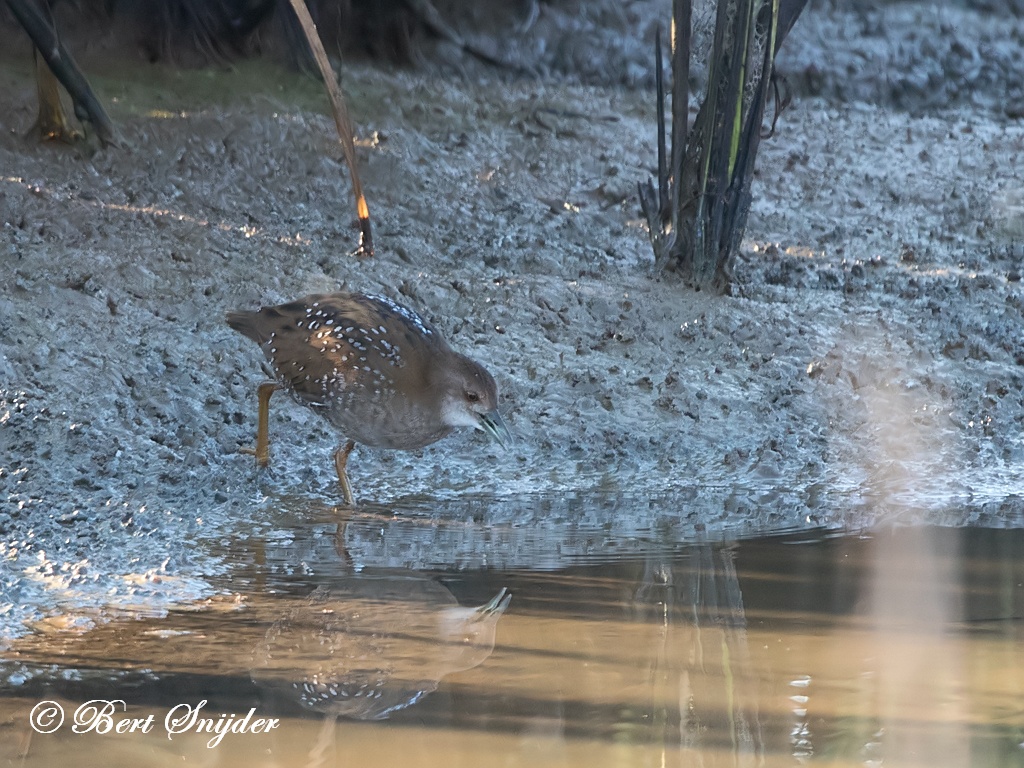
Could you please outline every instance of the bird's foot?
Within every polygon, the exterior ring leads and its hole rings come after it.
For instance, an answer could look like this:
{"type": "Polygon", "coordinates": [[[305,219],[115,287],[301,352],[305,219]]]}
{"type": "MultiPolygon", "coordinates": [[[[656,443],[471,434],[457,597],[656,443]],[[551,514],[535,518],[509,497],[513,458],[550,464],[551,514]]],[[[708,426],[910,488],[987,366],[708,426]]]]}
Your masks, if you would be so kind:
{"type": "Polygon", "coordinates": [[[270,463],[268,446],[264,446],[262,450],[258,447],[243,447],[239,449],[239,453],[255,456],[256,460],[257,466],[261,468],[266,468],[270,463]]]}

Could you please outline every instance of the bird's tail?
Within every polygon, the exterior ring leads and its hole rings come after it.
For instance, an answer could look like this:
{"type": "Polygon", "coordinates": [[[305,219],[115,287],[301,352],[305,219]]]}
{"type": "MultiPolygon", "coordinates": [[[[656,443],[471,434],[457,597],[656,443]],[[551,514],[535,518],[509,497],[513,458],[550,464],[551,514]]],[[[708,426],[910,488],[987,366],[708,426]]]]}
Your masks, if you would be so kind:
{"type": "Polygon", "coordinates": [[[264,335],[260,326],[261,324],[257,322],[259,318],[259,312],[241,311],[231,311],[226,314],[226,322],[233,329],[245,336],[261,344],[265,341],[264,335]]]}

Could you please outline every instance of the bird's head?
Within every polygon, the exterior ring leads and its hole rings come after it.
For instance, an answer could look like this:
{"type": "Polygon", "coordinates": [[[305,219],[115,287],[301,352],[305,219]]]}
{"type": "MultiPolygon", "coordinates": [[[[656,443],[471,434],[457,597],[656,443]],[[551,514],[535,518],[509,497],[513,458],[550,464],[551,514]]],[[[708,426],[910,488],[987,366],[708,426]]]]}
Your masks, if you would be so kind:
{"type": "Polygon", "coordinates": [[[450,427],[470,427],[483,431],[496,440],[504,449],[512,442],[511,434],[497,409],[498,403],[497,385],[489,372],[478,363],[462,355],[455,354],[450,366],[445,366],[441,386],[441,418],[450,427]]]}

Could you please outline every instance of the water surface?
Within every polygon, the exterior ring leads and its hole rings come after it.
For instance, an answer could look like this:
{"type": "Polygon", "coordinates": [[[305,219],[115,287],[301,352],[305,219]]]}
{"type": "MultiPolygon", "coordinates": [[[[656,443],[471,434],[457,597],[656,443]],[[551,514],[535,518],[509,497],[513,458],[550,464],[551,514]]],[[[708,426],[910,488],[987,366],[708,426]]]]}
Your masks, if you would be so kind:
{"type": "Polygon", "coordinates": [[[112,615],[21,638],[0,654],[0,765],[46,766],[73,759],[77,765],[605,766],[776,765],[1024,765],[1024,530],[888,526],[867,531],[802,530],[739,538],[720,528],[714,535],[588,525],[583,518],[497,527],[481,513],[445,517],[364,510],[339,523],[331,510],[291,510],[252,528],[258,532],[213,546],[231,564],[215,598],[161,615],[112,615]],[[117,733],[73,732],[75,710],[93,700],[115,700],[108,723],[137,730],[117,733]],[[200,704],[211,724],[240,721],[253,710],[243,733],[197,733],[185,718],[168,739],[166,713],[182,717],[200,704]],[[29,713],[44,699],[62,706],[65,723],[51,734],[32,730],[29,713]],[[251,724],[272,718],[280,722],[264,732],[251,724]]]}

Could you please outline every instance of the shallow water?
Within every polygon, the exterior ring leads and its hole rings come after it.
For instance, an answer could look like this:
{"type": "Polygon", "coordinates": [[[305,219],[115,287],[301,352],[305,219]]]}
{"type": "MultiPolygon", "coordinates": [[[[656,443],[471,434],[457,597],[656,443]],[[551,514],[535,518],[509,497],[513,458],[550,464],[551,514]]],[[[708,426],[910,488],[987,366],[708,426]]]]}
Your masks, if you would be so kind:
{"type": "Polygon", "coordinates": [[[291,511],[254,528],[258,533],[214,547],[231,566],[217,582],[222,596],[162,616],[122,615],[80,629],[21,638],[0,655],[0,765],[43,766],[74,759],[76,765],[588,765],[1002,765],[1024,765],[1024,530],[903,527],[855,533],[809,530],[736,539],[722,530],[700,542],[667,529],[624,532],[568,519],[501,527],[468,513],[438,522],[435,516],[365,510],[338,524],[331,511],[291,511]],[[205,701],[198,715],[223,724],[254,710],[245,733],[198,733],[186,717],[170,739],[165,720],[171,708],[178,717],[205,701]],[[31,712],[45,699],[62,707],[65,722],[51,734],[32,729],[31,712]],[[96,715],[85,702],[124,700],[73,732],[75,714],[96,715]],[[252,733],[255,719],[278,718],[275,728],[252,733]]]}

